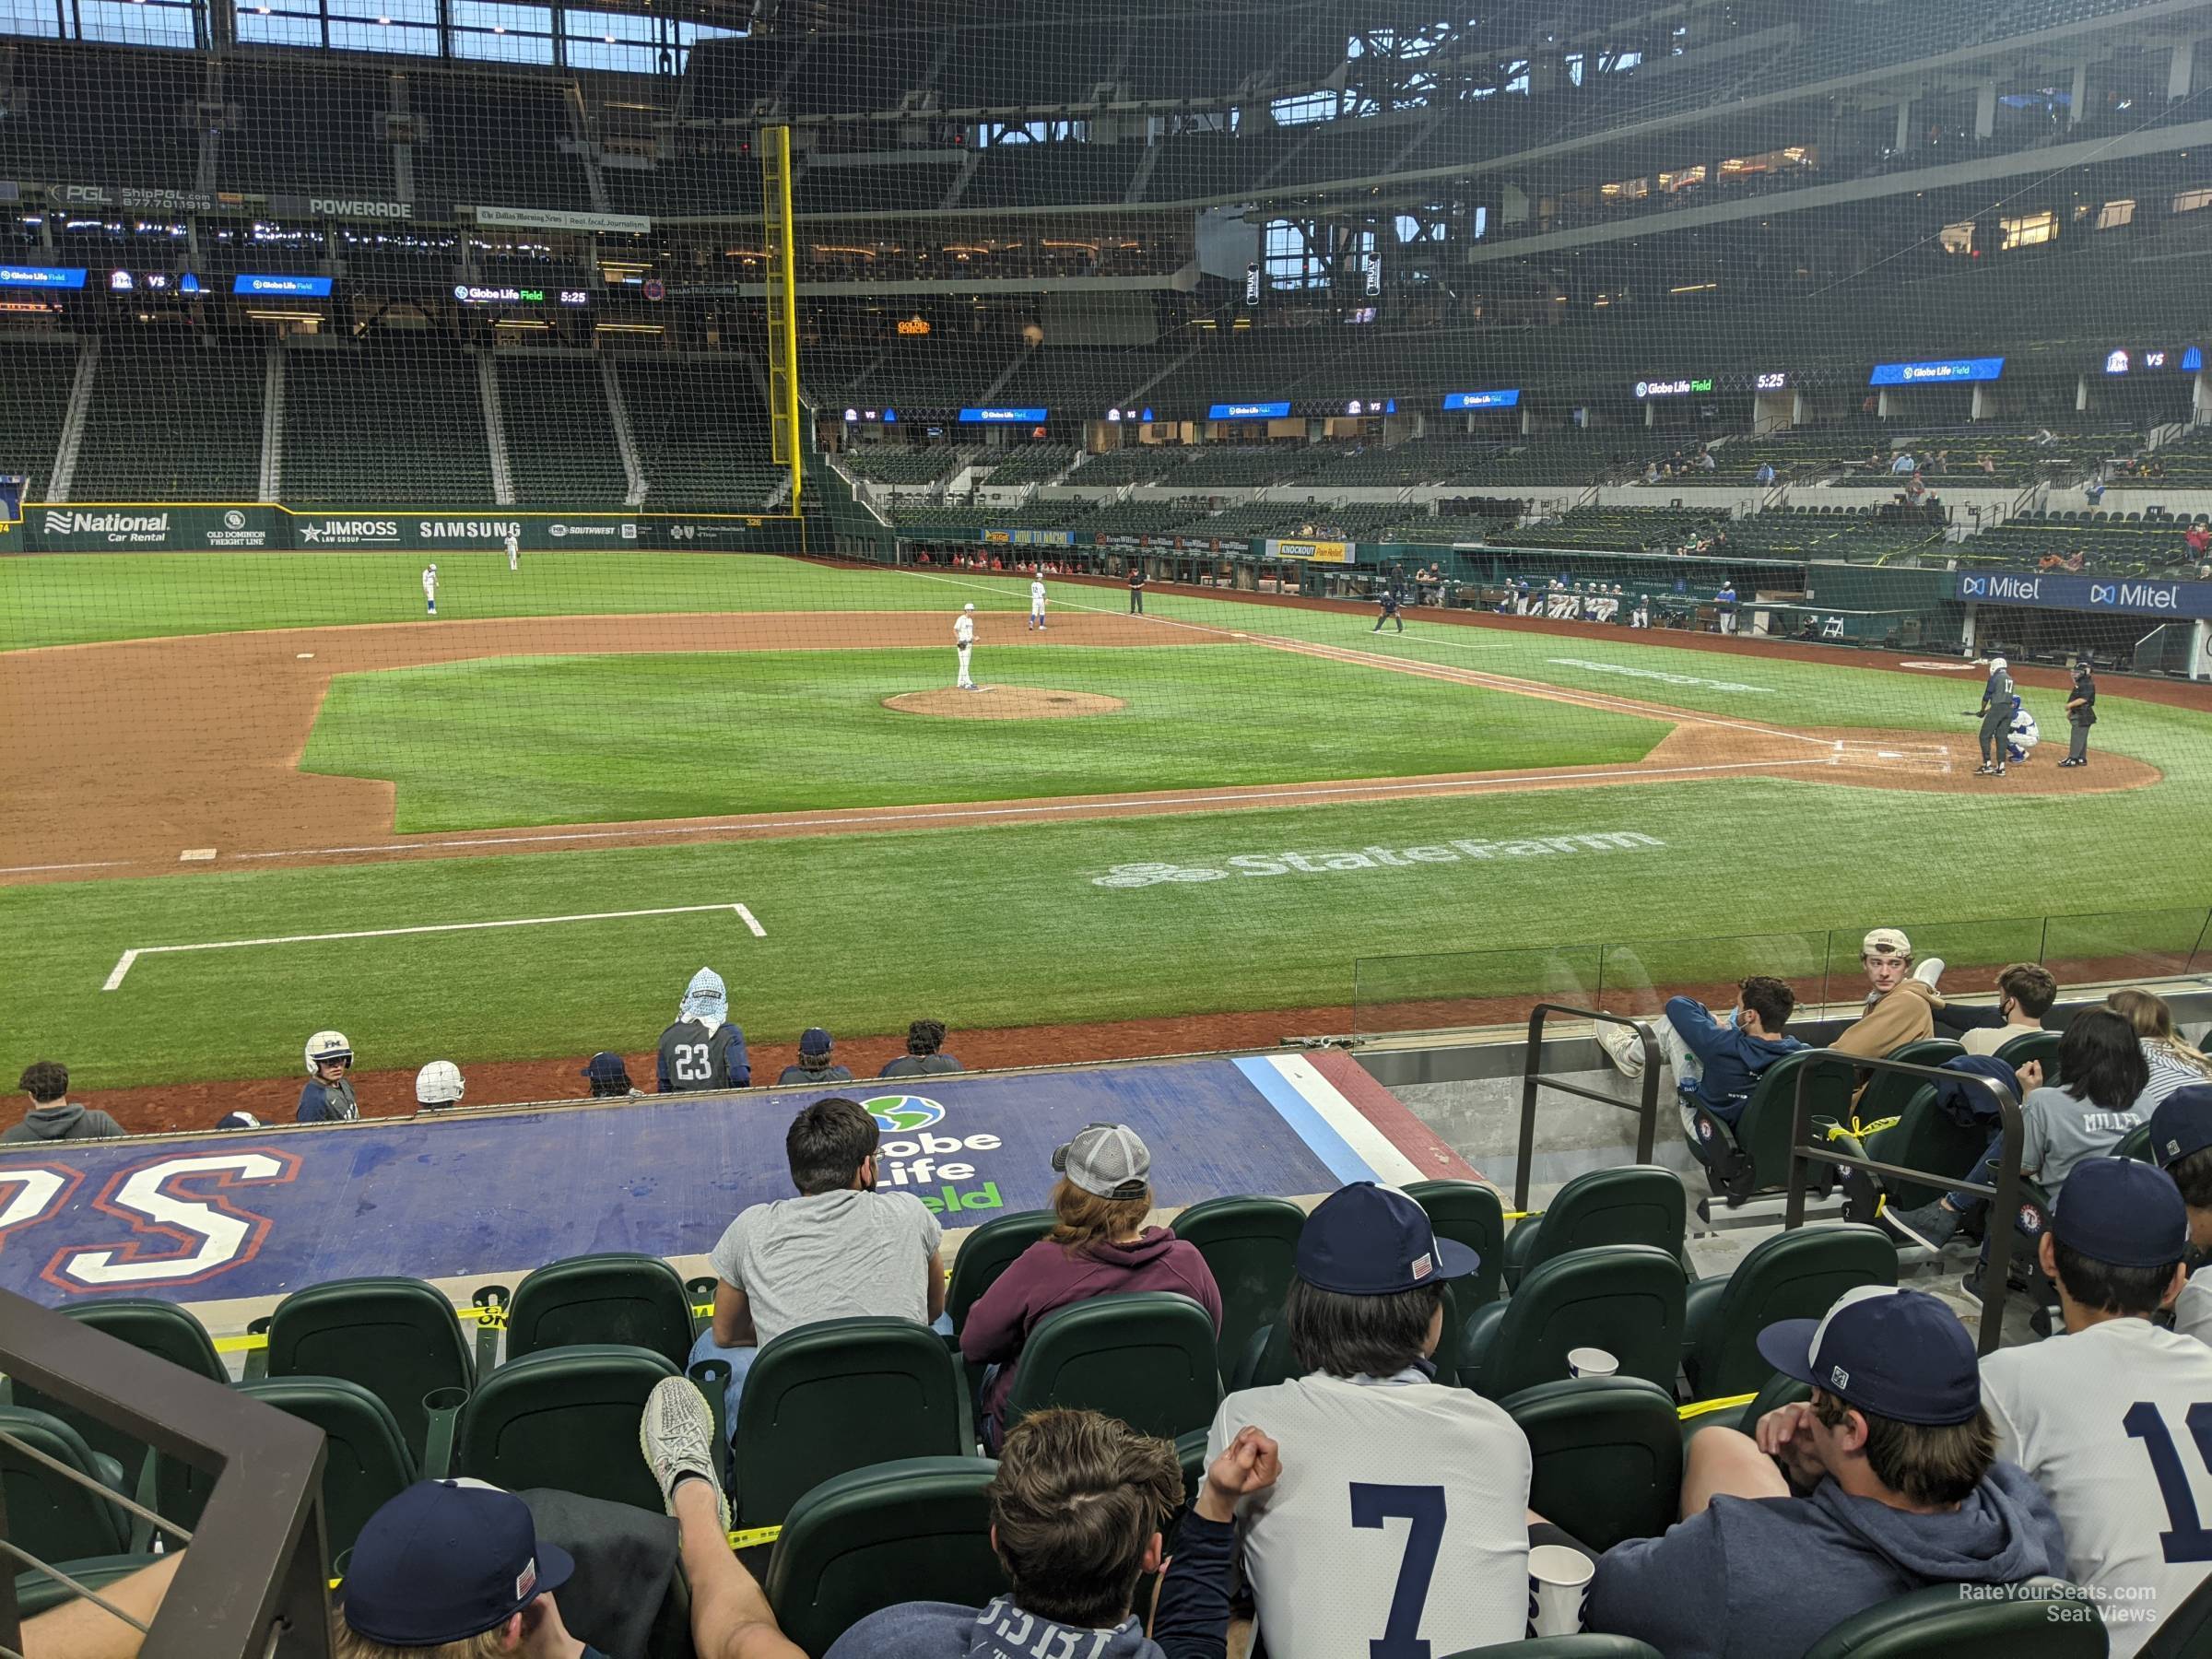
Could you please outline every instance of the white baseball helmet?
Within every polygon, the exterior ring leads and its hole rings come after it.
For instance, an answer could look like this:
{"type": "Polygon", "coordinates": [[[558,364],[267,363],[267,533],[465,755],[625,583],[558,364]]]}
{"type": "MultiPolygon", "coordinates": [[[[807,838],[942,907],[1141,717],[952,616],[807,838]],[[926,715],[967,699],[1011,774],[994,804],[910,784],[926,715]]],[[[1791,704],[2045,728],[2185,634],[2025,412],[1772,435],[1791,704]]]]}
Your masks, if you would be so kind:
{"type": "Polygon", "coordinates": [[[343,1033],[334,1030],[321,1030],[311,1037],[303,1048],[306,1071],[312,1076],[324,1064],[342,1064],[349,1066],[354,1057],[349,1041],[343,1033]]]}
{"type": "Polygon", "coordinates": [[[441,1060],[427,1064],[418,1070],[416,1084],[416,1094],[418,1103],[425,1105],[447,1105],[461,1101],[465,1091],[464,1079],[458,1067],[453,1062],[441,1060]]]}
{"type": "Polygon", "coordinates": [[[964,611],[971,612],[974,611],[975,607],[973,602],[966,603],[963,607],[964,611]]]}
{"type": "Polygon", "coordinates": [[[2008,669],[2007,660],[2000,656],[1992,658],[1989,665],[1993,670],[2008,669]]]}

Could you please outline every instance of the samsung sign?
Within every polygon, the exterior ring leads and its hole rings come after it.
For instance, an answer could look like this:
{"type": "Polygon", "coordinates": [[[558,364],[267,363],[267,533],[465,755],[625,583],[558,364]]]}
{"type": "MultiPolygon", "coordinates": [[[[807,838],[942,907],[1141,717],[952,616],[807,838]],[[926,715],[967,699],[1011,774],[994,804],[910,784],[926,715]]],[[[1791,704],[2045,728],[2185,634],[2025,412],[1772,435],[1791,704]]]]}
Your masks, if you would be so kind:
{"type": "Polygon", "coordinates": [[[1281,418],[1289,417],[1292,405],[1288,401],[1235,404],[1221,403],[1209,406],[1208,419],[1281,418]]]}
{"type": "Polygon", "coordinates": [[[334,279],[324,276],[241,274],[235,277],[232,289],[233,295],[305,298],[328,298],[332,293],[334,279]]]}
{"type": "Polygon", "coordinates": [[[1442,409],[1446,412],[1483,408],[1517,406],[1521,393],[1517,388],[1477,392],[1450,393],[1443,397],[1442,409]]]}
{"type": "Polygon", "coordinates": [[[1991,382],[2000,378],[2006,359],[2001,357],[1879,364],[1874,368],[1867,384],[1877,386],[1940,382],[1991,382]]]}
{"type": "Polygon", "coordinates": [[[1955,573],[1955,598],[1972,603],[1991,603],[2079,611],[2092,611],[2174,618],[2212,618],[2212,583],[2123,578],[2104,579],[2068,574],[1959,573],[1955,573]]]}
{"type": "Polygon", "coordinates": [[[0,288],[45,288],[79,289],[85,286],[88,272],[86,267],[62,267],[9,265],[0,265],[0,288]]]}
{"type": "Polygon", "coordinates": [[[1042,407],[971,407],[959,410],[958,419],[962,423],[1035,425],[1047,421],[1048,410],[1042,407]]]}

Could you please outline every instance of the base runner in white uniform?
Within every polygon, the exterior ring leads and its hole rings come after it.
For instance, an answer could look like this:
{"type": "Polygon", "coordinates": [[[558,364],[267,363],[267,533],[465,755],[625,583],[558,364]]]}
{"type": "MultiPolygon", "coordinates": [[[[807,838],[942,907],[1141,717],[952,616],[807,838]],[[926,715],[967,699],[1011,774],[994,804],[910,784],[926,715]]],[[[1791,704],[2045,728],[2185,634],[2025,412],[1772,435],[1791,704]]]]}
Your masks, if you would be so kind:
{"type": "Polygon", "coordinates": [[[958,667],[957,690],[978,690],[971,677],[971,657],[974,637],[973,603],[969,603],[963,606],[963,614],[955,620],[955,635],[958,667]]]}
{"type": "Polygon", "coordinates": [[[2103,1619],[2114,1659],[2136,1653],[2212,1570],[2212,1464],[2207,1463],[2207,1417],[2212,1417],[2212,1347],[2152,1324],[2149,1318],[2180,1289],[2188,1243],[2188,1215],[2173,1178],[2149,1164],[2112,1156],[2083,1160],[2068,1178],[2038,1250],[2041,1267],[2059,1288],[2065,1335],[1991,1354],[1982,1363],[1984,1401],[1998,1433],[1998,1455],[2024,1469],[2042,1488],[2065,1529],[2069,1579],[2088,1588],[2103,1619]]]}
{"type": "Polygon", "coordinates": [[[1303,1376],[1278,1385],[1234,1393],[1220,1406],[1208,1435],[1209,1451],[1230,1444],[1244,1427],[1264,1423],[1280,1446],[1284,1475],[1274,1488],[1240,1503],[1242,1571],[1256,1598],[1258,1630],[1271,1659],[1335,1659],[1425,1649],[1434,1656],[1521,1639],[1527,1616],[1531,1453],[1522,1430],[1492,1401],[1434,1380],[1429,1359],[1441,1336],[1444,1282],[1477,1271],[1475,1252],[1437,1237],[1414,1200],[1391,1188],[1362,1182],[1341,1189],[1316,1207],[1302,1229],[1283,1316],[1303,1376]]]}
{"type": "Polygon", "coordinates": [[[1047,594],[1041,566],[1034,570],[1030,588],[1030,628],[1039,630],[1045,629],[1047,594]]]}
{"type": "Polygon", "coordinates": [[[519,571],[519,536],[511,531],[504,538],[504,547],[509,561],[511,572],[519,571]]]}

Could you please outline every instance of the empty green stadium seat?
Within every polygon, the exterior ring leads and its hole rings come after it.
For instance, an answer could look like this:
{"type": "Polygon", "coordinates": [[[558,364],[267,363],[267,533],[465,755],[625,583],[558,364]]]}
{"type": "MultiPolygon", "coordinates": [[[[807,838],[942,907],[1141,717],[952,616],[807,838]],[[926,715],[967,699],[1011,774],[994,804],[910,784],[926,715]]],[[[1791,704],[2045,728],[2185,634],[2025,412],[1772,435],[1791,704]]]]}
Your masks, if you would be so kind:
{"type": "Polygon", "coordinates": [[[847,1630],[873,1611],[911,1600],[937,1600],[981,1607],[1009,1588],[991,1545],[987,1489],[997,1465],[981,1458],[923,1458],[879,1465],[837,1477],[811,1489],[794,1505],[775,1547],[766,1580],[766,1594],[784,1636],[817,1659],[847,1630]]]}
{"type": "MultiPolygon", "coordinates": [[[[269,1322],[267,1375],[336,1377],[359,1383],[384,1401],[418,1463],[433,1467],[440,1458],[429,1446],[434,1413],[425,1399],[441,1391],[469,1391],[476,1383],[470,1347],[444,1295],[421,1280],[393,1276],[331,1280],[295,1292],[278,1304],[269,1322]]],[[[450,1405],[440,1426],[451,1426],[450,1405]]]]}
{"type": "Polygon", "coordinates": [[[1548,1382],[1513,1394],[1499,1403],[1527,1436],[1533,1459],[1529,1507],[1593,1549],[1601,1551],[1625,1539],[1657,1536],[1678,1518],[1684,1450],[1674,1402],[1667,1391],[1643,1379],[1616,1376],[1548,1382]]]}
{"type": "MultiPolygon", "coordinates": [[[[1908,1103],[1922,1084],[1922,1080],[1906,1074],[1883,1071],[1874,1074],[1855,1104],[1855,1116],[1864,1135],[1875,1125],[1900,1118],[1908,1103]]],[[[1886,1058],[1900,1063],[1936,1068],[1965,1053],[1959,1041],[1944,1038],[1929,1038],[1903,1045],[1887,1054],[1886,1058]]]]}
{"type": "Polygon", "coordinates": [[[2085,1595],[2063,1581],[2041,1579],[2013,1588],[2004,1600],[1993,1600],[1957,1585],[1934,1586],[1888,1599],[1837,1625],[1808,1650],[1805,1659],[2104,1659],[2109,1645],[2104,1625],[2085,1595]]]}
{"type": "MultiPolygon", "coordinates": [[[[66,1305],[61,1310],[66,1316],[214,1382],[228,1383],[229,1377],[205,1327],[191,1314],[174,1303],[150,1299],[123,1299],[66,1305]]],[[[144,1442],[87,1413],[19,1382],[11,1383],[13,1405],[52,1415],[75,1429],[92,1451],[116,1460],[133,1483],[137,1479],[148,1449],[144,1442]]],[[[166,1517],[188,1527],[197,1516],[162,1511],[166,1517]]]]}
{"type": "Polygon", "coordinates": [[[949,1272],[946,1308],[955,1332],[960,1330],[973,1303],[1030,1245],[1047,1236],[1058,1223],[1056,1214],[1049,1209],[1007,1214],[991,1219],[969,1233],[957,1248],[949,1272]]]}
{"type": "Polygon", "coordinates": [[[1297,1241],[1305,1221],[1305,1211],[1284,1198],[1254,1196],[1226,1196],[1202,1202],[1182,1211],[1172,1226],[1177,1237],[1198,1248],[1219,1288],[1223,1312],[1218,1347],[1219,1368],[1232,1368],[1253,1332],[1277,1319],[1290,1281],[1297,1241]]]}
{"type": "MultiPolygon", "coordinates": [[[[100,1592],[117,1581],[161,1560],[163,1557],[150,1552],[134,1552],[52,1563],[60,1571],[89,1589],[100,1592]]],[[[16,1575],[16,1593],[18,1616],[26,1619],[76,1598],[75,1592],[47,1574],[31,1569],[16,1575]]]]}
{"type": "MultiPolygon", "coordinates": [[[[1963,1178],[1983,1157],[1991,1131],[1987,1125],[1957,1123],[1939,1102],[1936,1085],[1922,1084],[1907,1101],[1895,1126],[1865,1136],[1864,1143],[1867,1155],[1878,1161],[1963,1178]]],[[[1950,1185],[1914,1182],[1886,1176],[1880,1178],[1887,1204],[1892,1209],[1918,1207],[1942,1195],[1950,1185]]]]}
{"type": "Polygon", "coordinates": [[[1567,1352],[1581,1346],[1600,1348],[1615,1356],[1622,1376],[1641,1377],[1671,1391],[1678,1369],[1685,1292],[1684,1272],[1678,1257],[1651,1245],[1632,1244],[1567,1253],[1535,1267],[1508,1302],[1489,1304],[1469,1320],[1457,1360],[1459,1382],[1494,1399],[1570,1375],[1567,1352]]]}
{"type": "Polygon", "coordinates": [[[689,1298],[681,1277],[663,1258],[640,1253],[612,1253],[567,1258],[535,1269],[522,1280],[507,1311],[507,1354],[509,1360],[553,1347],[579,1344],[616,1344],[648,1347],[681,1366],[687,1362],[693,1336],[689,1298]]]}
{"type": "Polygon", "coordinates": [[[1898,1266],[1897,1250],[1887,1235],[1868,1225],[1804,1228],[1761,1240],[1729,1273],[1688,1285],[1685,1307],[1683,1368],[1696,1399],[1752,1392],[1764,1384],[1772,1371],[1755,1347],[1759,1331],[1785,1318],[1820,1318],[1845,1290],[1861,1285],[1895,1285],[1898,1266]]]}
{"type": "Polygon", "coordinates": [[[1680,1178],[1673,1171],[1654,1165],[1635,1165],[1582,1172],[1565,1183],[1541,1214],[1524,1220],[1506,1236],[1504,1250],[1506,1281],[1516,1288],[1529,1269],[1571,1251],[1629,1243],[1648,1244],[1678,1255],[1685,1242],[1687,1199],[1680,1178]]]}
{"type": "Polygon", "coordinates": [[[1186,1297],[1165,1291],[1097,1297],[1056,1310],[1039,1323],[1029,1337],[1004,1415],[1008,1429],[1034,1411],[1056,1406],[1095,1408],[1147,1433],[1171,1438],[1209,1424],[1221,1396],[1215,1333],[1206,1311],[1186,1297]]]}
{"type": "Polygon", "coordinates": [[[1496,1190],[1481,1182],[1442,1180],[1410,1182],[1403,1190],[1421,1206],[1437,1235],[1473,1249],[1481,1260],[1477,1274],[1452,1282],[1450,1288],[1461,1319],[1470,1316],[1476,1309],[1497,1299],[1504,1279],[1506,1228],[1502,1203],[1496,1190]]]}
{"type": "Polygon", "coordinates": [[[418,1465],[406,1445],[393,1414],[376,1395],[358,1384],[334,1378],[286,1377],[240,1384],[238,1391],[321,1429],[325,1436],[322,1490],[328,1550],[334,1560],[350,1548],[361,1527],[378,1508],[418,1478],[418,1465]]]}
{"type": "Polygon", "coordinates": [[[747,1528],[780,1524],[799,1496],[827,1479],[867,1465],[916,1457],[973,1455],[975,1441],[969,1399],[960,1371],[936,1334],[908,1320],[850,1317],[804,1325],[781,1335],[762,1348],[747,1378],[732,1441],[737,1527],[747,1528]]]}
{"type": "Polygon", "coordinates": [[[2017,1069],[2033,1062],[2041,1063],[2044,1071],[2043,1084],[2050,1087],[2057,1082],[2057,1053],[2064,1032],[2052,1030],[2028,1031],[2006,1041],[1996,1050],[1996,1057],[2017,1069]]]}
{"type": "Polygon", "coordinates": [[[17,1441],[110,1490],[124,1493],[124,1472],[114,1460],[95,1454],[73,1428],[52,1415],[18,1406],[0,1407],[0,1494],[4,1494],[8,1540],[45,1560],[60,1560],[120,1554],[133,1547],[132,1518],[127,1512],[25,1453],[17,1441]]]}
{"type": "Polygon", "coordinates": [[[647,1396],[663,1378],[681,1374],[665,1357],[649,1349],[616,1345],[579,1345],[543,1351],[506,1364],[485,1380],[461,1413],[455,1442],[454,1471],[512,1489],[545,1486],[660,1512],[664,1500],[639,1451],[638,1430],[647,1396]]]}

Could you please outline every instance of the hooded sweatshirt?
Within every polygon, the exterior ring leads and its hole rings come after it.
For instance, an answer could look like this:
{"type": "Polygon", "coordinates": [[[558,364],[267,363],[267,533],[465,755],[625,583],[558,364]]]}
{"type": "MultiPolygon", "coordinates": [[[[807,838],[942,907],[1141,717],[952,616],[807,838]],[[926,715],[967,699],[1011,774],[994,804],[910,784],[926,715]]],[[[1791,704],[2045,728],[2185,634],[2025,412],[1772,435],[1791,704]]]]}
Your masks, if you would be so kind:
{"type": "Polygon", "coordinates": [[[1864,1015],[1836,1038],[1830,1046],[1836,1053],[1881,1058],[1906,1043],[1924,1040],[1934,1034],[1934,1010],[1944,1006],[1940,997],[1923,982],[1910,977],[1871,1004],[1864,1015]]]}
{"type": "Polygon", "coordinates": [[[1665,1003],[1665,1012],[1670,1025],[1702,1065],[1702,1074],[1694,1092],[1696,1098],[1731,1126],[1739,1119],[1759,1075],[1784,1055],[1808,1046],[1792,1036],[1753,1036],[1730,1022],[1718,1021],[1708,1008],[1692,998],[1677,996],[1665,1003]]]}
{"type": "Polygon", "coordinates": [[[127,1132],[114,1118],[103,1112],[64,1100],[33,1108],[21,1122],[0,1133],[0,1143],[123,1137],[127,1132]]]}
{"type": "Polygon", "coordinates": [[[1161,1583],[1149,1639],[1134,1615],[1107,1630],[1068,1627],[1022,1611],[1009,1595],[1001,1595],[981,1609],[943,1602],[913,1602],[885,1608],[855,1623],[831,1645],[825,1659],[1032,1659],[1037,1654],[1075,1659],[1223,1659],[1230,1607],[1227,1587],[1237,1537],[1234,1523],[1214,1524],[1187,1509],[1174,1534],[1171,1565],[1161,1583]]]}
{"type": "Polygon", "coordinates": [[[1221,1298],[1214,1277],[1199,1250],[1163,1227],[1152,1227],[1126,1245],[1103,1242],[1075,1252],[1047,1238],[1030,1245],[970,1308],[960,1332],[961,1352],[971,1362],[1003,1366],[984,1393],[982,1405],[994,1430],[1014,1384],[1018,1355],[1039,1322],[1057,1309],[1101,1295],[1165,1290],[1189,1296],[1206,1310],[1218,1334],[1222,1319],[1221,1298]]]}
{"type": "Polygon", "coordinates": [[[2062,1527],[2041,1490],[2019,1467],[1999,1461],[1957,1511],[1920,1515],[1847,1493],[1826,1477],[1809,1497],[1751,1500],[1717,1496],[1705,1512],[1677,1524],[1660,1537],[1618,1544],[1600,1559],[1587,1606],[1591,1629],[1644,1640],[1670,1659],[1764,1659],[1805,1653],[1839,1622],[1899,1595],[1939,1583],[2010,1584],[2042,1574],[2065,1575],[2067,1559],[2062,1527]]]}
{"type": "Polygon", "coordinates": [[[727,993],[721,975],[703,966],[691,979],[680,1005],[677,1020],[665,1029],[658,1043],[657,1087],[660,1092],[747,1087],[750,1080],[749,1062],[741,1029],[727,1023],[727,993]]]}

